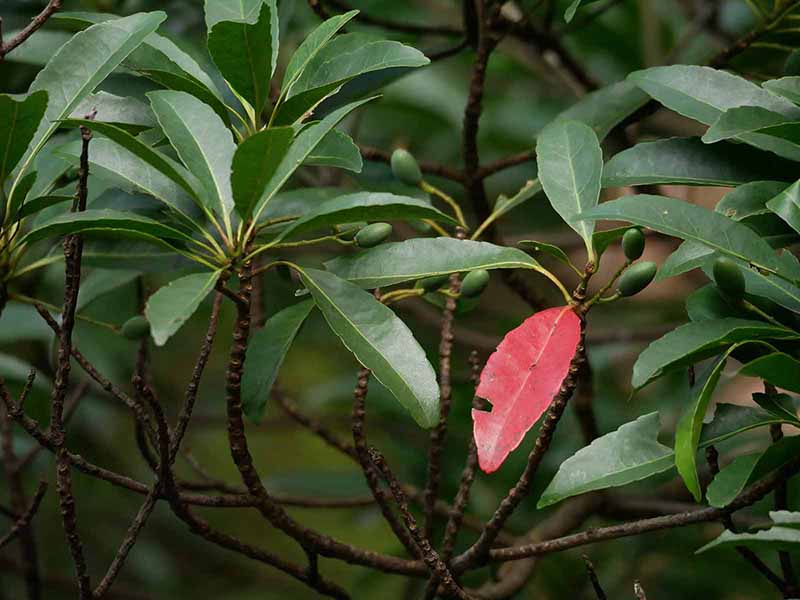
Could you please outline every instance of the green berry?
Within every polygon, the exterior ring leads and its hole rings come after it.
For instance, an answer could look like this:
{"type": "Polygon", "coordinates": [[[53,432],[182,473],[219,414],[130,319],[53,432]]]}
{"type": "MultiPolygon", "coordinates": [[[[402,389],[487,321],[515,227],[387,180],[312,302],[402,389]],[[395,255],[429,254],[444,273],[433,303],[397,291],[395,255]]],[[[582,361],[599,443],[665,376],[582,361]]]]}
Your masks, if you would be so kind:
{"type": "Polygon", "coordinates": [[[640,258],[644,252],[645,244],[645,237],[639,228],[633,228],[626,231],[622,239],[622,247],[627,260],[634,261],[640,258]]]}
{"type": "Polygon", "coordinates": [[[402,149],[396,149],[391,156],[391,166],[394,176],[403,183],[410,186],[418,186],[422,179],[422,174],[418,164],[413,155],[406,150],[402,149]]]}
{"type": "Polygon", "coordinates": [[[744,276],[738,265],[730,259],[723,257],[716,259],[713,265],[713,276],[717,286],[726,296],[735,299],[741,298],[745,293],[746,288],[744,276]]]}
{"type": "Polygon", "coordinates": [[[490,280],[490,275],[487,270],[479,269],[468,273],[463,279],[461,287],[461,297],[471,298],[479,296],[484,291],[488,285],[490,280]]]}
{"type": "Polygon", "coordinates": [[[433,276],[422,279],[420,279],[417,283],[418,286],[423,289],[427,292],[431,292],[439,289],[446,284],[449,280],[449,275],[440,275],[438,276],[433,276]]]}
{"type": "Polygon", "coordinates": [[[138,315],[129,319],[122,325],[121,332],[124,337],[131,340],[139,340],[144,338],[150,334],[150,324],[144,316],[138,315]]]}
{"type": "Polygon", "coordinates": [[[655,276],[657,271],[657,265],[651,261],[647,261],[631,266],[620,278],[618,284],[618,290],[621,296],[626,297],[632,296],[640,292],[644,289],[651,283],[655,276]]]}
{"type": "Polygon", "coordinates": [[[415,219],[407,222],[417,233],[424,234],[428,234],[431,232],[432,228],[430,224],[422,220],[415,219]]]}
{"type": "Polygon", "coordinates": [[[378,245],[387,239],[392,234],[392,226],[388,223],[373,223],[361,229],[355,236],[355,240],[358,246],[365,248],[371,248],[378,245]]]}

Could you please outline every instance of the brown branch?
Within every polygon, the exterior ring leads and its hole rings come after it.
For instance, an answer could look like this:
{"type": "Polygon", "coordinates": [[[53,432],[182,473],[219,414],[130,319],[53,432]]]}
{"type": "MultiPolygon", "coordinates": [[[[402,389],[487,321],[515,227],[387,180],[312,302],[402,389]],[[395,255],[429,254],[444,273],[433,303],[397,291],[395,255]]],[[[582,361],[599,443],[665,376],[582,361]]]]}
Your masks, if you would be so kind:
{"type": "Polygon", "coordinates": [[[331,447],[357,461],[357,457],[355,449],[353,445],[346,442],[323,426],[319,421],[306,415],[300,411],[296,404],[287,397],[285,395],[278,385],[273,387],[272,394],[273,398],[278,402],[286,414],[296,422],[310,431],[319,437],[327,444],[331,447]]]}
{"type": "Polygon", "coordinates": [[[0,63],[4,60],[5,56],[14,50],[28,39],[46,23],[54,13],[61,9],[64,0],[50,0],[45,8],[36,16],[32,20],[27,26],[7,42],[3,42],[2,37],[2,18],[0,18],[0,63]]]}
{"type": "Polygon", "coordinates": [[[593,589],[598,600],[607,600],[607,597],[603,589],[596,572],[593,564],[587,555],[584,554],[582,557],[585,563],[587,574],[593,589]]]}
{"type": "Polygon", "coordinates": [[[491,163],[481,166],[477,172],[477,177],[481,179],[487,178],[503,170],[533,161],[536,155],[534,148],[510,156],[499,159],[491,163]]]}
{"type": "Polygon", "coordinates": [[[38,486],[33,498],[25,511],[15,522],[8,533],[0,538],[0,549],[2,549],[28,528],[36,514],[47,490],[47,482],[41,481],[38,486]]]}

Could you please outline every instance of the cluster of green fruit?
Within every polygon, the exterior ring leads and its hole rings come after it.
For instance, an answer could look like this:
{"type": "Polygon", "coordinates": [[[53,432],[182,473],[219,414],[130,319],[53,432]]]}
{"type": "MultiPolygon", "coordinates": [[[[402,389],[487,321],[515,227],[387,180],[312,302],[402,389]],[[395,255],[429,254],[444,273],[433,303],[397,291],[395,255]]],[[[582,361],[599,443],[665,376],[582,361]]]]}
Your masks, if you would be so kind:
{"type": "MultiPolygon", "coordinates": [[[[654,280],[657,270],[657,264],[651,261],[645,261],[634,264],[623,273],[619,280],[617,290],[621,297],[630,297],[644,290],[654,280]]],[[[629,263],[636,261],[642,256],[645,246],[645,237],[639,228],[633,228],[625,232],[622,239],[622,246],[625,257],[629,263]]]]}

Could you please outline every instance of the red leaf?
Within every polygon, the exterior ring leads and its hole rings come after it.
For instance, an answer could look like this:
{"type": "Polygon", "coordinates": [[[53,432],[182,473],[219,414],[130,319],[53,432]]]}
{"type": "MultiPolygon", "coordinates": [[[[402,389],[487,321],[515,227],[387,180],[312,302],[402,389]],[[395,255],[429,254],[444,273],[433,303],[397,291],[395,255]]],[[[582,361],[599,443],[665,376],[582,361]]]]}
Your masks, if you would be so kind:
{"type": "Polygon", "coordinates": [[[527,432],[541,416],[554,398],[567,374],[580,340],[581,328],[580,319],[570,307],[557,307],[538,312],[530,317],[517,328],[509,332],[490,357],[482,373],[476,394],[492,403],[492,412],[473,410],[474,432],[480,468],[487,474],[498,469],[507,457],[521,442],[527,432]]]}

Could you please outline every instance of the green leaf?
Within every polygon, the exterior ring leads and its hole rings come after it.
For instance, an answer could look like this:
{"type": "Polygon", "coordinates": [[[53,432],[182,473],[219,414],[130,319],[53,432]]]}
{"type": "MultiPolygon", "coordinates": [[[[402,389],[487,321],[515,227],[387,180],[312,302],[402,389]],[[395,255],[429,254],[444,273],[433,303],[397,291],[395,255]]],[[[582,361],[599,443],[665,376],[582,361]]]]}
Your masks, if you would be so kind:
{"type": "Polygon", "coordinates": [[[203,199],[208,209],[215,212],[229,226],[229,213],[234,205],[231,188],[230,174],[232,162],[236,147],[231,132],[209,106],[187,93],[177,91],[166,90],[153,92],[147,94],[161,127],[184,164],[203,186],[205,193],[203,199]]]}
{"type": "Polygon", "coordinates": [[[386,243],[355,255],[339,257],[325,263],[326,268],[340,277],[365,288],[377,288],[428,277],[482,269],[517,268],[540,269],[539,263],[522,250],[494,245],[489,243],[440,237],[436,238],[415,238],[395,243],[386,243]]]}
{"type": "Polygon", "coordinates": [[[0,186],[2,186],[8,176],[14,169],[24,154],[39,127],[47,109],[48,95],[46,91],[38,91],[20,100],[5,94],[0,95],[0,186]]]}
{"type": "Polygon", "coordinates": [[[761,378],[778,387],[796,393],[800,393],[800,361],[785,353],[774,353],[758,358],[744,365],[739,372],[739,375],[761,378]]]}
{"type": "Polygon", "coordinates": [[[28,147],[20,172],[24,173],[34,157],[60,125],[59,121],[69,116],[85,97],[92,93],[99,84],[165,20],[166,14],[159,11],[151,13],[140,13],[124,18],[95,25],[82,32],[76,34],[59,50],[39,73],[30,88],[30,92],[47,91],[49,100],[45,117],[28,147]]]}
{"type": "Polygon", "coordinates": [[[8,213],[14,221],[20,220],[24,217],[22,209],[26,198],[35,184],[38,175],[35,171],[29,173],[23,177],[17,185],[13,189],[12,193],[8,198],[8,213]]]}
{"type": "Polygon", "coordinates": [[[529,247],[536,252],[541,252],[549,255],[570,267],[575,268],[568,256],[561,248],[553,244],[531,240],[523,240],[518,242],[518,246],[529,247]]]}
{"type": "Polygon", "coordinates": [[[156,127],[156,120],[149,106],[140,100],[132,97],[122,97],[101,91],[86,97],[75,109],[72,113],[71,118],[80,120],[85,118],[90,112],[97,111],[92,122],[96,125],[102,123],[110,123],[137,131],[143,129],[156,127]]]}
{"type": "Polygon", "coordinates": [[[577,121],[558,121],[543,130],[537,141],[537,157],[540,181],[555,211],[584,239],[591,261],[594,253],[591,240],[594,227],[592,223],[576,219],[577,215],[596,206],[599,199],[601,177],[603,169],[602,152],[596,135],[591,128],[577,121]]]}
{"type": "Polygon", "coordinates": [[[330,18],[323,22],[310,34],[304,40],[293,54],[286,68],[281,89],[281,95],[285,96],[291,87],[309,64],[344,25],[358,14],[358,11],[354,10],[330,18]]]}
{"type": "Polygon", "coordinates": [[[738,309],[732,306],[727,301],[715,285],[709,284],[691,293],[686,301],[687,313],[691,321],[695,322],[721,319],[726,318],[747,318],[753,316],[743,309],[738,309]]]}
{"type": "Polygon", "coordinates": [[[63,214],[37,226],[22,237],[21,243],[31,243],[52,237],[84,232],[102,232],[125,236],[148,239],[167,240],[190,240],[191,238],[182,232],[152,219],[131,213],[105,209],[95,210],[90,209],[82,212],[63,214]]]}
{"type": "Polygon", "coordinates": [[[173,281],[168,285],[161,288],[148,299],[145,309],[145,315],[151,326],[151,334],[157,346],[163,346],[170,337],[176,333],[195,312],[201,303],[214,288],[219,278],[221,271],[216,271],[189,275],[173,281]]]}
{"type": "Polygon", "coordinates": [[[82,278],[77,306],[79,312],[101,297],[130,283],[141,275],[141,271],[136,270],[114,269],[116,270],[104,269],[94,269],[84,278],[82,278]]]}
{"type": "Polygon", "coordinates": [[[649,101],[649,97],[630,81],[623,81],[609,85],[591,93],[587,94],[566,110],[556,116],[555,120],[570,120],[579,121],[591,127],[596,133],[598,138],[602,140],[621,122],[649,101]]]}
{"type": "Polygon", "coordinates": [[[539,509],[549,506],[570,497],[591,491],[623,486],[670,469],[673,465],[673,451],[658,442],[659,420],[658,413],[654,412],[623,425],[615,431],[596,439],[588,446],[582,449],[561,464],[555,476],[542,494],[537,505],[539,509]]]}
{"type": "Polygon", "coordinates": [[[794,230],[800,233],[800,181],[798,181],[779,193],[766,203],[766,207],[781,218],[794,230]]]}
{"type": "Polygon", "coordinates": [[[418,424],[425,428],[432,428],[439,420],[439,390],[435,374],[424,352],[406,325],[387,307],[379,302],[369,293],[329,272],[307,269],[299,272],[303,282],[309,290],[332,330],[338,335],[363,366],[371,370],[376,379],[382,383],[409,412],[418,424]]]}
{"type": "Polygon", "coordinates": [[[206,11],[207,21],[211,16],[208,38],[208,49],[216,65],[227,82],[238,95],[246,100],[255,111],[259,116],[267,102],[269,94],[269,85],[277,64],[279,44],[278,10],[275,0],[242,0],[238,3],[227,0],[206,0],[206,11]]]}
{"type": "Polygon", "coordinates": [[[304,163],[305,166],[325,166],[345,169],[359,174],[363,167],[363,163],[360,150],[350,136],[337,130],[334,130],[327,134],[304,163]]]}
{"type": "Polygon", "coordinates": [[[800,420],[797,415],[797,410],[795,401],[793,397],[787,394],[775,394],[759,393],[757,392],[752,394],[753,401],[760,407],[783,422],[792,424],[796,427],[800,427],[800,420]]]}
{"type": "Polygon", "coordinates": [[[611,244],[622,238],[626,231],[627,231],[631,228],[626,226],[601,231],[597,231],[593,234],[592,243],[598,258],[601,257],[611,244]]]}
{"type": "Polygon", "coordinates": [[[277,243],[300,233],[334,225],[362,221],[375,221],[421,219],[427,219],[457,224],[454,219],[431,206],[429,202],[417,198],[386,193],[361,192],[341,196],[325,201],[309,213],[294,222],[271,243],[277,243]]]}
{"type": "Polygon", "coordinates": [[[616,155],[606,163],[603,173],[603,187],[618,187],[655,184],[682,184],[704,186],[733,186],[759,180],[794,180],[796,167],[793,163],[743,145],[724,142],[710,146],[704,143],[698,138],[675,138],[640,143],[616,155]]]}
{"type": "Polygon", "coordinates": [[[495,220],[499,218],[538,194],[543,189],[539,179],[527,181],[525,185],[513,196],[509,198],[504,195],[500,195],[497,199],[493,208],[493,215],[495,220]]]}
{"type": "Polygon", "coordinates": [[[237,147],[233,160],[231,177],[232,191],[237,212],[245,220],[251,216],[253,210],[287,153],[293,140],[293,131],[291,127],[275,127],[266,129],[248,138],[237,147]]]}
{"type": "Polygon", "coordinates": [[[762,85],[763,88],[777,95],[787,99],[796,104],[800,102],[800,77],[796,76],[790,76],[766,81],[762,85]]]}
{"type": "MultiPolygon", "coordinates": [[[[13,62],[42,67],[52,58],[54,54],[72,38],[72,33],[67,31],[50,30],[46,28],[37,30],[37,35],[30,36],[18,47],[3,59],[7,62],[13,62]]],[[[6,40],[13,39],[22,29],[4,29],[3,35],[6,40]]]]}
{"type": "Polygon", "coordinates": [[[579,7],[583,4],[590,4],[599,0],[573,0],[566,10],[564,16],[566,22],[568,23],[572,21],[579,7]]]}
{"type": "Polygon", "coordinates": [[[706,495],[708,501],[711,506],[722,508],[729,504],[749,485],[755,482],[777,469],[800,453],[800,438],[793,436],[780,440],[762,452],[737,457],[727,466],[721,470],[707,488],[706,495]]]}
{"type": "Polygon", "coordinates": [[[776,154],[782,157],[792,160],[800,160],[800,123],[783,115],[763,108],[751,106],[733,108],[722,114],[702,138],[703,142],[709,144],[733,138],[741,139],[750,145],[776,154]]]}
{"type": "Polygon", "coordinates": [[[250,341],[245,361],[242,383],[242,399],[244,412],[253,422],[258,423],[263,417],[269,396],[285,357],[301,327],[315,306],[314,301],[308,300],[284,309],[273,316],[265,323],[264,327],[255,332],[250,341]]]}
{"type": "Polygon", "coordinates": [[[279,165],[275,173],[261,194],[254,212],[256,221],[268,203],[281,189],[297,169],[313,152],[321,142],[339,122],[355,109],[374,99],[374,97],[354,102],[332,112],[319,122],[308,127],[296,136],[290,148],[279,165]]]}
{"type": "Polygon", "coordinates": [[[633,72],[628,78],[667,108],[710,126],[727,110],[742,106],[754,106],[764,108],[792,118],[800,117],[800,109],[785,99],[761,88],[752,82],[728,72],[706,67],[683,65],[664,66],[633,72]]]}
{"type": "Polygon", "coordinates": [[[726,318],[684,324],[653,342],[640,354],[633,368],[632,383],[634,388],[641,388],[667,372],[678,370],[718,354],[726,348],[741,341],[778,339],[791,340],[800,338],[800,334],[789,329],[762,322],[742,319],[726,318]]]}
{"type": "Polygon", "coordinates": [[[627,196],[601,205],[584,213],[580,217],[595,220],[603,219],[622,220],[646,227],[674,237],[698,242],[720,253],[752,264],[757,267],[780,272],[786,271],[769,245],[756,233],[748,227],[713,211],[675,199],[659,196],[642,194],[633,196],[627,196]]]}
{"type": "MultiPolygon", "coordinates": [[[[771,528],[753,533],[734,533],[726,529],[719,537],[697,550],[696,555],[712,549],[721,548],[733,548],[742,546],[759,551],[777,551],[781,550],[796,551],[800,542],[800,532],[797,528],[793,518],[789,527],[777,524],[771,528]]],[[[774,521],[779,513],[771,512],[770,515],[774,521]]]]}
{"type": "Polygon", "coordinates": [[[696,457],[703,422],[709,403],[718,383],[725,365],[730,354],[738,345],[734,345],[716,362],[706,375],[699,378],[697,383],[693,388],[693,397],[688,408],[679,421],[676,428],[675,441],[675,462],[677,469],[687,488],[692,494],[696,501],[700,502],[702,498],[702,492],[697,472],[696,457]]]}
{"type": "Polygon", "coordinates": [[[738,186],[727,194],[716,204],[715,211],[737,221],[742,221],[754,216],[769,214],[770,210],[766,207],[767,202],[789,187],[786,182],[772,181],[755,181],[738,186]]]}

